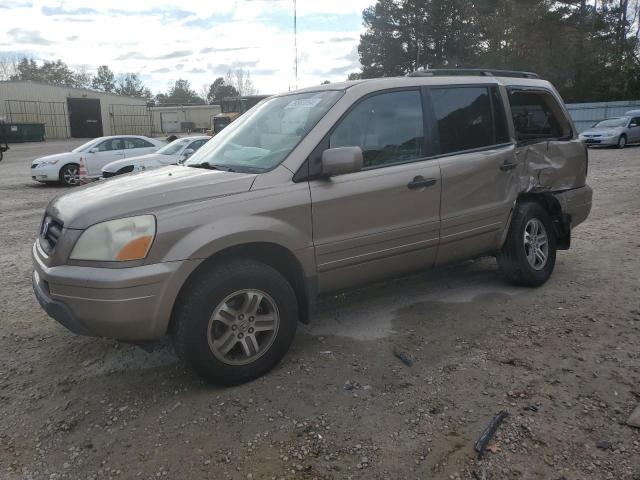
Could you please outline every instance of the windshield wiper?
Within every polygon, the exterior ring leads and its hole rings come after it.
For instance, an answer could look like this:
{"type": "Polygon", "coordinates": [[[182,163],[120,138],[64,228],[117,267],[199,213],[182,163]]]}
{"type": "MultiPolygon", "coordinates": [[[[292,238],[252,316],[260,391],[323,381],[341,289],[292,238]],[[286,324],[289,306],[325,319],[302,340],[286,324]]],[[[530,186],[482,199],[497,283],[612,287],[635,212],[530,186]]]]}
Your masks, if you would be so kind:
{"type": "Polygon", "coordinates": [[[194,168],[200,168],[213,170],[217,170],[231,172],[236,172],[233,169],[219,165],[211,164],[208,162],[203,162],[199,164],[190,164],[187,166],[194,168]]]}

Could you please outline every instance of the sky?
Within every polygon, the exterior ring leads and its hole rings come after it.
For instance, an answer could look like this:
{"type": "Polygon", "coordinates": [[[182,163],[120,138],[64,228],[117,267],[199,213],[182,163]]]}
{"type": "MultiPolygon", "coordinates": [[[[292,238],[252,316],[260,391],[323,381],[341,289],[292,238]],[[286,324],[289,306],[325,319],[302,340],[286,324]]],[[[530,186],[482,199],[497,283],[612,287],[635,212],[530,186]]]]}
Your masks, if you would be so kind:
{"type": "MultiPolygon", "coordinates": [[[[241,68],[247,70],[260,93],[271,94],[296,88],[294,65],[293,0],[191,0],[184,2],[160,0],[8,0],[0,2],[0,54],[25,54],[39,60],[61,60],[74,68],[84,66],[94,72],[98,65],[106,64],[116,73],[135,72],[154,93],[167,91],[169,84],[180,78],[187,79],[198,93],[217,77],[225,75],[228,70],[241,68]]],[[[315,85],[327,80],[334,82],[345,80],[348,74],[359,70],[357,47],[362,27],[362,11],[376,0],[298,0],[298,88],[315,85]]]]}

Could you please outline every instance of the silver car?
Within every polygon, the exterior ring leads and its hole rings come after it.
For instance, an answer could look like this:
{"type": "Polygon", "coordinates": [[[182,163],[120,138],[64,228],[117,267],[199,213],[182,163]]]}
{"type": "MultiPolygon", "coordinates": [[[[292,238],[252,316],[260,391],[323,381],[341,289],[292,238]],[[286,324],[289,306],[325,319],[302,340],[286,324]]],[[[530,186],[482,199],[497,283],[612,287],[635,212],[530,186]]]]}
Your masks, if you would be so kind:
{"type": "Polygon", "coordinates": [[[640,115],[635,117],[627,116],[608,118],[596,123],[590,128],[579,135],[579,138],[588,146],[598,145],[609,146],[616,146],[623,149],[627,144],[632,143],[640,142],[640,115]]]}
{"type": "Polygon", "coordinates": [[[126,173],[157,168],[169,165],[175,165],[183,162],[208,141],[212,138],[209,136],[191,136],[175,140],[154,153],[138,156],[131,158],[120,159],[107,164],[101,170],[103,179],[126,173]]]}

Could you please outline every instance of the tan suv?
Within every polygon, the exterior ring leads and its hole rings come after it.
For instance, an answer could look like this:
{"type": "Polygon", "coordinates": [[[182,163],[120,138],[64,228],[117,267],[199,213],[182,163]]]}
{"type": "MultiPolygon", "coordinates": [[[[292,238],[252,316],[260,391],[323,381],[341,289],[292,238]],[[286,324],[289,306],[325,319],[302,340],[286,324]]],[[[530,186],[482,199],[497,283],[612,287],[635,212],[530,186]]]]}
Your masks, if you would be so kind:
{"type": "Polygon", "coordinates": [[[267,372],[285,355],[293,339],[298,321],[308,322],[317,295],[478,256],[495,255],[506,278],[519,285],[538,286],[547,280],[553,271],[557,249],[569,249],[571,230],[586,218],[591,208],[592,190],[586,185],[587,153],[558,94],[550,84],[528,73],[487,71],[425,72],[406,77],[368,80],[310,88],[265,99],[205,145],[183,165],[127,175],[78,189],[53,200],[46,209],[39,237],[33,246],[33,290],[48,314],[75,333],[109,337],[140,344],[171,334],[177,353],[210,382],[229,384],[250,380],[267,372]]]}

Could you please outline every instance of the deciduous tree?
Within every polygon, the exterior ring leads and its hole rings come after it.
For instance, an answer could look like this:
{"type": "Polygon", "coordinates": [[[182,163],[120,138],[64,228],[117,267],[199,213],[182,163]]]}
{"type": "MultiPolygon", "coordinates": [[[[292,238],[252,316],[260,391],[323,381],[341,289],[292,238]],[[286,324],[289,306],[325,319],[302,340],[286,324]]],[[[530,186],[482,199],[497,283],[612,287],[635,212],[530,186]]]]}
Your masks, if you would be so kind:
{"type": "Polygon", "coordinates": [[[119,95],[144,98],[147,99],[151,99],[152,97],[151,91],[146,87],[144,85],[136,73],[127,73],[119,75],[115,88],[115,92],[119,95]]]}
{"type": "Polygon", "coordinates": [[[114,92],[116,87],[115,82],[115,74],[111,71],[107,65],[102,65],[98,67],[96,74],[93,78],[92,82],[92,86],[94,89],[106,92],[114,92]]]}
{"type": "Polygon", "coordinates": [[[208,93],[207,98],[208,103],[213,104],[220,104],[224,97],[238,96],[239,94],[233,85],[229,85],[225,83],[225,79],[223,77],[219,77],[214,80],[214,82],[210,85],[208,93]]]}

